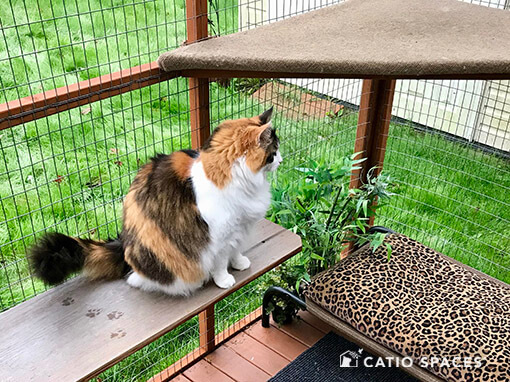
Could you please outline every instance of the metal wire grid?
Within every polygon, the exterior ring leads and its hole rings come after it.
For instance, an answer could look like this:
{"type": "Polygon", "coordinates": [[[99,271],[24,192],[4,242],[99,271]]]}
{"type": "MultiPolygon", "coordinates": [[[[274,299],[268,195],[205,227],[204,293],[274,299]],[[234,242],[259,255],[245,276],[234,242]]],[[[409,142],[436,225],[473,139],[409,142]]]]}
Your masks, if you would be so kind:
{"type": "MultiPolygon", "coordinates": [[[[458,80],[424,81],[398,81],[393,110],[393,115],[409,115],[408,120],[397,118],[390,128],[384,168],[398,181],[396,195],[377,223],[384,224],[409,235],[446,254],[506,282],[510,282],[510,233],[508,229],[510,221],[508,197],[510,190],[510,94],[509,81],[462,81],[458,80]]],[[[502,9],[510,9],[510,2],[502,0],[488,1],[464,0],[470,3],[502,9]]]]}
{"type": "MultiPolygon", "coordinates": [[[[510,164],[508,152],[493,147],[489,134],[486,142],[469,141],[463,138],[465,129],[472,128],[465,124],[459,124],[453,134],[435,130],[401,120],[397,120],[391,125],[386,152],[385,169],[396,179],[395,196],[388,207],[382,210],[383,215],[378,222],[409,235],[446,254],[506,282],[510,282],[510,235],[508,229],[510,221],[508,196],[510,191],[510,164]]],[[[510,110],[510,94],[506,93],[498,98],[503,110],[510,110]]],[[[478,111],[478,104],[468,104],[459,111],[460,116],[478,111]]],[[[420,114],[431,113],[430,109],[413,109],[412,101],[406,101],[405,108],[420,114]]],[[[444,81],[431,85],[441,87],[440,91],[452,92],[451,83],[444,81]]],[[[508,116],[501,143],[508,144],[508,116]]]]}
{"type": "Polygon", "coordinates": [[[83,235],[98,239],[116,236],[120,229],[119,223],[122,199],[139,167],[157,152],[173,150],[190,146],[188,95],[187,81],[183,80],[173,80],[167,83],[163,83],[98,102],[83,108],[62,113],[4,131],[0,146],[4,160],[0,168],[1,192],[0,202],[4,234],[0,248],[2,259],[0,278],[0,303],[3,310],[34,295],[44,287],[30,276],[24,253],[36,237],[46,230],[54,230],[73,235],[83,235]],[[168,96],[176,100],[173,104],[174,110],[169,110],[168,96]]]}
{"type": "MultiPolygon", "coordinates": [[[[96,103],[78,110],[69,111],[4,131],[0,141],[3,157],[1,183],[9,191],[0,198],[5,223],[0,227],[8,240],[1,245],[2,310],[34,295],[41,287],[28,274],[23,254],[35,235],[48,227],[72,234],[92,234],[102,238],[115,235],[119,228],[120,202],[140,163],[155,152],[189,147],[188,82],[181,80],[170,81],[96,103]],[[45,141],[50,143],[51,154],[44,153],[45,141]],[[85,166],[81,165],[79,155],[85,151],[85,166]],[[45,210],[52,212],[49,220],[43,215],[45,210]],[[105,131],[110,123],[114,131],[105,131]],[[42,195],[47,195],[49,200],[44,202],[42,195]],[[14,208],[14,215],[7,215],[14,208]]],[[[397,118],[390,128],[385,168],[393,177],[396,196],[376,223],[389,226],[448,254],[470,264],[503,279],[508,275],[508,232],[493,228],[508,223],[508,204],[502,195],[508,193],[509,163],[501,158],[501,150],[476,150],[477,145],[397,118]],[[462,225],[449,226],[432,213],[428,215],[419,208],[434,211],[442,210],[462,225]],[[455,178],[457,174],[482,184],[483,190],[468,191],[466,186],[455,178]],[[471,209],[478,211],[475,215],[464,213],[471,209]],[[472,172],[474,165],[485,172],[472,172]],[[465,162],[463,167],[457,167],[456,161],[465,162]],[[424,157],[423,152],[433,153],[432,157],[424,157]],[[449,193],[443,191],[446,186],[452,187],[449,193]],[[481,205],[471,206],[474,199],[481,205]],[[470,236],[476,236],[473,247],[470,236]]],[[[265,101],[254,99],[233,80],[226,88],[216,82],[211,84],[211,126],[224,119],[258,114],[267,104],[276,102],[282,96],[297,100],[304,94],[324,95],[334,93],[342,94],[342,99],[328,98],[331,102],[342,104],[345,108],[342,114],[333,118],[310,118],[289,105],[279,108],[274,120],[281,139],[285,162],[277,176],[297,177],[293,169],[306,163],[309,158],[330,160],[353,152],[361,80],[296,80],[284,80],[285,90],[277,94],[268,91],[265,101]]],[[[146,380],[198,347],[198,321],[194,320],[133,355],[101,376],[101,380],[146,380]]],[[[285,12],[268,15],[264,8],[256,8],[260,16],[245,15],[249,22],[243,22],[237,5],[218,2],[210,8],[210,33],[225,34],[286,17],[285,12]]],[[[260,279],[217,305],[216,325],[218,333],[260,305],[260,279]]],[[[166,45],[160,42],[156,51],[147,48],[148,62],[160,52],[178,46],[184,39],[185,22],[184,11],[174,12],[180,20],[157,22],[156,28],[165,28],[166,45]]],[[[44,81],[30,80],[4,89],[15,91],[14,98],[33,92],[39,83],[44,90],[44,81]]],[[[408,111],[432,115],[431,109],[417,109],[416,104],[408,100],[402,107],[408,111]]],[[[488,99],[506,111],[509,100],[496,98],[489,94],[488,99]]],[[[129,65],[144,63],[138,52],[128,54],[129,65]]],[[[101,74],[118,69],[109,64],[94,66],[101,74]]],[[[64,80],[66,84],[74,82],[63,74],[54,74],[49,80],[64,80]]],[[[286,12],[293,14],[305,12],[289,5],[286,12]]],[[[164,15],[168,18],[169,3],[152,2],[148,5],[166,4],[164,15]]],[[[135,35],[145,28],[134,28],[123,35],[135,35]]],[[[308,9],[331,4],[316,1],[308,9]]],[[[90,9],[84,13],[100,15],[103,11],[90,9]]],[[[124,67],[121,59],[115,55],[118,68],[124,67]]],[[[454,89],[445,82],[439,85],[450,91],[454,89]]],[[[259,7],[259,1],[247,1],[248,5],[259,7]]],[[[128,4],[114,7],[127,12],[128,4]]],[[[2,95],[7,100],[11,93],[3,90],[2,95]]],[[[471,105],[463,108],[472,112],[476,106],[471,105]]],[[[405,95],[398,89],[397,98],[405,95]]],[[[142,3],[131,3],[133,9],[142,3]]],[[[276,79],[269,83],[283,83],[276,79]]],[[[62,15],[53,18],[64,20],[62,15]]]]}
{"type": "Polygon", "coordinates": [[[268,23],[274,22],[332,5],[344,2],[346,0],[279,0],[275,1],[261,0],[239,0],[239,6],[240,10],[239,17],[239,22],[240,30],[250,29],[268,23]]]}
{"type": "Polygon", "coordinates": [[[106,371],[92,380],[97,382],[118,381],[159,381],[169,377],[168,367],[175,364],[179,366],[189,358],[190,362],[192,359],[192,354],[199,346],[199,322],[198,317],[195,317],[128,357],[106,371]]]}
{"type": "Polygon", "coordinates": [[[9,0],[8,5],[3,7],[0,16],[2,38],[0,42],[0,64],[2,95],[3,102],[78,82],[153,61],[163,52],[178,46],[186,39],[186,21],[184,1],[124,1],[120,2],[112,0],[106,2],[94,0],[80,1],[75,0],[58,2],[45,0],[9,0]]]}
{"type": "MultiPolygon", "coordinates": [[[[90,235],[95,238],[113,237],[117,235],[121,200],[138,167],[156,152],[189,147],[188,98],[188,82],[182,79],[155,85],[2,131],[0,135],[0,144],[3,160],[0,166],[0,203],[2,216],[0,250],[0,309],[4,310],[36,294],[44,287],[30,276],[24,254],[36,235],[48,229],[75,235],[90,235]]],[[[179,46],[186,37],[186,22],[184,2],[163,1],[111,3],[67,1],[59,2],[36,0],[35,4],[24,1],[12,1],[0,11],[2,37],[0,44],[1,103],[61,86],[69,87],[73,83],[152,61],[162,52],[179,46]]]]}

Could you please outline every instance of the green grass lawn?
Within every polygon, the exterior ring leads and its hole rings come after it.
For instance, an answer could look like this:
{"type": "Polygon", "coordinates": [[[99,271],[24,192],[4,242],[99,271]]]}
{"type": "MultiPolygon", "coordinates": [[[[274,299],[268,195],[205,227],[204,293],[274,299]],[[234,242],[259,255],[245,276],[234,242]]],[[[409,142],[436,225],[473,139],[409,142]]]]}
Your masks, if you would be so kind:
{"type": "Polygon", "coordinates": [[[72,1],[34,0],[29,2],[22,0],[12,0],[9,6],[0,7],[0,18],[3,28],[0,40],[0,74],[2,81],[2,88],[7,89],[2,95],[7,99],[13,99],[116,71],[152,61],[157,57],[159,51],[180,45],[185,38],[185,18],[184,1],[152,1],[142,2],[136,1],[108,0],[72,1]]]}
{"type": "MultiPolygon", "coordinates": [[[[152,86],[0,132],[0,244],[0,311],[32,296],[44,286],[29,277],[24,254],[37,235],[47,228],[74,234],[89,234],[96,238],[111,237],[117,235],[122,198],[139,166],[156,152],[166,152],[190,146],[187,81],[179,79],[152,86]]],[[[22,0],[13,0],[9,6],[0,7],[0,22],[2,26],[0,40],[0,103],[155,60],[160,53],[180,45],[186,39],[186,26],[184,0],[160,0],[145,2],[122,0],[101,1],[91,0],[86,2],[38,0],[29,3],[22,0]]],[[[237,28],[236,0],[220,1],[220,10],[213,18],[222,33],[237,28]]],[[[213,117],[222,119],[243,106],[225,105],[225,100],[217,100],[213,117]]]]}
{"type": "Polygon", "coordinates": [[[409,235],[438,250],[469,265],[510,284],[510,238],[509,234],[510,218],[510,161],[471,148],[467,145],[451,142],[438,135],[418,132],[406,126],[395,125],[391,128],[385,167],[395,180],[394,190],[396,194],[389,206],[385,207],[377,223],[389,226],[396,230],[409,235]]]}
{"type": "MultiPolygon", "coordinates": [[[[26,250],[45,229],[89,236],[96,239],[115,236],[120,228],[121,202],[138,167],[156,153],[190,147],[188,94],[187,80],[175,79],[0,132],[0,310],[4,310],[44,290],[44,285],[30,277],[25,257],[26,250]]],[[[500,279],[509,283],[510,161],[446,139],[440,135],[419,132],[407,125],[391,123],[385,169],[393,178],[392,191],[396,194],[389,204],[381,208],[377,223],[388,226],[500,279]]],[[[10,7],[0,7],[0,22],[3,27],[0,39],[0,73],[2,102],[154,60],[160,52],[179,45],[185,38],[184,1],[162,0],[136,3],[117,0],[88,2],[37,0],[25,11],[26,2],[13,0],[10,7]],[[34,22],[15,29],[8,26],[25,23],[27,19],[34,22]]],[[[274,121],[281,139],[285,162],[272,180],[276,182],[288,177],[295,180],[300,174],[293,169],[305,163],[310,158],[331,160],[352,153],[355,138],[357,113],[346,110],[343,115],[333,118],[292,120],[277,110],[274,121]]],[[[192,350],[198,344],[198,323],[195,319],[166,335],[104,373],[100,380],[145,380],[192,350]]],[[[256,114],[264,108],[233,85],[225,89],[213,83],[211,87],[211,119],[215,121],[256,114]]],[[[261,295],[260,285],[256,281],[217,304],[217,331],[222,330],[260,305],[261,295]]],[[[237,26],[236,0],[220,1],[223,10],[219,14],[222,31],[235,30],[237,26]]]]}

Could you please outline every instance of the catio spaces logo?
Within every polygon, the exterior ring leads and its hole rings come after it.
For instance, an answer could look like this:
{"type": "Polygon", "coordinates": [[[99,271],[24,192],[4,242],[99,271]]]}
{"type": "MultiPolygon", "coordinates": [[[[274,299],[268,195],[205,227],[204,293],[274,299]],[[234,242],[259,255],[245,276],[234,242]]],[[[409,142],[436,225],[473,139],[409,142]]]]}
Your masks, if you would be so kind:
{"type": "Polygon", "coordinates": [[[340,355],[340,367],[347,368],[359,367],[358,366],[358,361],[361,357],[361,353],[363,352],[363,349],[359,349],[358,352],[351,351],[347,351],[341,354],[340,355]]]}
{"type": "Polygon", "coordinates": [[[455,357],[451,358],[431,357],[422,357],[416,362],[410,357],[394,357],[390,356],[382,357],[375,357],[368,353],[362,356],[363,350],[361,347],[358,351],[346,351],[340,354],[340,368],[354,368],[360,366],[369,368],[380,367],[391,367],[393,366],[407,368],[411,367],[416,363],[423,368],[439,366],[437,367],[457,367],[469,369],[481,368],[483,360],[481,357],[455,357]]]}

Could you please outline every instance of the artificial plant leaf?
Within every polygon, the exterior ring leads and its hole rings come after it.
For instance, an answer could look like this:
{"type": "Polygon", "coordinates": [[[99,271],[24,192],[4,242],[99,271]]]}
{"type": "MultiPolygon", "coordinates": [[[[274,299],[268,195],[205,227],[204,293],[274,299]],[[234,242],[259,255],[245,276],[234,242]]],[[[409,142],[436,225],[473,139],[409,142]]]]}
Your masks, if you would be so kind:
{"type": "Polygon", "coordinates": [[[387,259],[389,262],[392,254],[392,247],[390,243],[385,243],[385,245],[387,249],[387,259]]]}

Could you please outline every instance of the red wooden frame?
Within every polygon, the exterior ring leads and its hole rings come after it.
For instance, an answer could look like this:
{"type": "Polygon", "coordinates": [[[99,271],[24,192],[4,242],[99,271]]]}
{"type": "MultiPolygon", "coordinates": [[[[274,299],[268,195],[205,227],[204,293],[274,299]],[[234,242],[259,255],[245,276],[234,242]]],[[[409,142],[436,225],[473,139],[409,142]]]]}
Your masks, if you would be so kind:
{"type": "MultiPolygon", "coordinates": [[[[198,149],[203,145],[210,135],[209,92],[209,78],[199,78],[189,77],[189,84],[190,119],[191,139],[191,145],[193,149],[198,149]]],[[[192,43],[204,39],[208,37],[208,19],[207,0],[186,0],[187,32],[187,43],[192,43]]],[[[216,345],[215,336],[215,327],[214,304],[212,304],[203,311],[199,313],[199,328],[200,340],[199,355],[204,355],[214,350],[216,345]]]]}
{"type": "MultiPolygon", "coordinates": [[[[47,91],[30,96],[0,104],[0,130],[8,128],[100,100],[177,77],[190,77],[190,94],[197,94],[190,98],[191,126],[205,126],[195,121],[207,121],[206,113],[208,102],[208,78],[356,78],[360,76],[331,75],[304,73],[240,71],[202,70],[186,70],[171,72],[164,72],[159,69],[156,62],[145,64],[47,91]]],[[[412,77],[366,77],[372,80],[410,79],[476,79],[480,80],[503,79],[508,79],[508,75],[480,75],[423,76],[418,78],[412,77]]],[[[197,148],[207,139],[208,129],[197,128],[192,128],[192,141],[197,148]]],[[[195,17],[190,20],[201,20],[201,18],[195,17]]]]}
{"type": "Polygon", "coordinates": [[[145,64],[76,83],[30,96],[0,104],[0,130],[8,128],[37,119],[41,118],[83,105],[114,96],[176,77],[178,73],[166,73],[159,70],[156,62],[145,64]]]}
{"type": "MultiPolygon", "coordinates": [[[[378,175],[381,171],[383,166],[390,123],[392,107],[396,82],[394,79],[374,80],[367,79],[363,82],[354,152],[360,153],[360,158],[366,158],[366,160],[360,164],[361,169],[352,172],[350,183],[350,188],[360,188],[367,180],[367,175],[369,170],[375,167],[374,175],[378,175]]],[[[374,215],[370,219],[369,224],[373,226],[374,220],[374,215]]]]}
{"type": "MultiPolygon", "coordinates": [[[[181,76],[189,78],[190,122],[192,148],[199,149],[209,136],[210,128],[209,103],[209,78],[336,78],[349,78],[345,75],[327,75],[304,73],[203,70],[186,70],[167,73],[160,70],[156,62],[152,62],[19,99],[0,104],[0,130],[8,128],[100,100],[181,76]]],[[[363,152],[363,156],[367,158],[361,170],[352,175],[350,186],[358,188],[366,179],[367,170],[378,165],[378,173],[382,167],[384,159],[395,86],[395,77],[375,77],[364,80],[355,145],[355,152],[363,152]]],[[[215,337],[214,314],[214,303],[199,314],[200,347],[187,358],[178,362],[163,372],[155,376],[154,380],[167,380],[184,366],[212,351],[220,343],[259,317],[261,310],[257,310],[254,318],[242,322],[215,337]]],[[[187,30],[187,44],[208,38],[207,0],[186,0],[187,30]]],[[[435,79],[508,79],[508,75],[486,75],[480,74],[475,76],[467,75],[434,76],[435,79]]]]}

